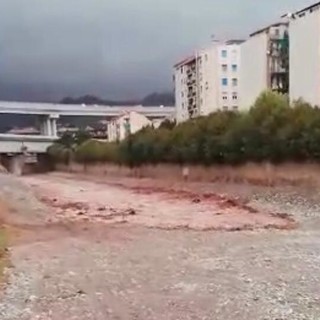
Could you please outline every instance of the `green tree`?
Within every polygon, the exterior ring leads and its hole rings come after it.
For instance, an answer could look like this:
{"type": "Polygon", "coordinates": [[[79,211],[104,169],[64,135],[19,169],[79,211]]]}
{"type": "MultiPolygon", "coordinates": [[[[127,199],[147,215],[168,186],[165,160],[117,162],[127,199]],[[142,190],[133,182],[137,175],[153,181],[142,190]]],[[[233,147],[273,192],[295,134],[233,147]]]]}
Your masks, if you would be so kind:
{"type": "Polygon", "coordinates": [[[113,162],[128,165],[132,167],[144,164],[154,164],[166,162],[180,164],[188,163],[209,165],[214,164],[239,164],[251,161],[257,162],[266,161],[276,162],[289,161],[320,161],[320,111],[318,107],[313,107],[301,100],[295,102],[290,105],[287,96],[269,91],[265,91],[260,95],[250,110],[242,112],[217,111],[205,117],[201,117],[173,126],[164,125],[157,129],[147,127],[134,134],[130,134],[125,140],[119,143],[104,143],[94,140],[88,140],[87,136],[70,137],[69,135],[62,137],[59,142],[50,148],[49,153],[53,155],[57,161],[70,162],[70,155],[77,161],[85,164],[97,162],[113,162]]]}

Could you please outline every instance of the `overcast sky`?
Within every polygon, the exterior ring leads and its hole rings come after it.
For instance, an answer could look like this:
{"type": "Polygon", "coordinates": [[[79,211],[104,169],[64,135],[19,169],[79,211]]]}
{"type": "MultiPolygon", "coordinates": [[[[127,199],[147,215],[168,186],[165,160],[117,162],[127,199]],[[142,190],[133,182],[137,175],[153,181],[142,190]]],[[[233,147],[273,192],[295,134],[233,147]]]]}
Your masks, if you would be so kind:
{"type": "Polygon", "coordinates": [[[172,64],[198,47],[206,45],[213,33],[219,39],[245,37],[252,31],[278,19],[282,13],[293,11],[313,3],[316,0],[0,0],[0,99],[58,100],[65,95],[78,95],[90,93],[107,98],[138,98],[153,91],[171,90],[172,64]]]}

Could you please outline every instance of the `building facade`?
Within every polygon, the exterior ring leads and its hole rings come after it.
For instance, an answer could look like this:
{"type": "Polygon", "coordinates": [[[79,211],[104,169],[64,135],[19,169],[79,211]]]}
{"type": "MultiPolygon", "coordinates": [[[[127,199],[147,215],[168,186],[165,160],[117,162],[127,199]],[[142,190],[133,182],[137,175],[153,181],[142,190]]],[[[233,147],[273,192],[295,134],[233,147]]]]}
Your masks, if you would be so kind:
{"type": "Polygon", "coordinates": [[[152,121],[143,115],[139,113],[133,111],[129,111],[124,114],[113,119],[109,122],[108,127],[108,141],[112,142],[124,140],[128,135],[133,134],[140,130],[144,127],[152,125],[152,121]]]}
{"type": "Polygon", "coordinates": [[[266,90],[272,90],[281,93],[288,93],[289,87],[289,45],[288,22],[284,21],[270,25],[251,34],[248,40],[241,45],[241,69],[240,76],[241,80],[240,87],[240,105],[242,109],[250,108],[261,93],[266,90]]]}
{"type": "Polygon", "coordinates": [[[289,29],[290,43],[290,100],[293,101],[301,98],[310,104],[320,106],[320,38],[319,34],[320,30],[320,2],[315,4],[290,15],[289,29]]]}
{"type": "Polygon", "coordinates": [[[182,122],[195,117],[207,115],[217,110],[236,110],[239,106],[239,91],[240,57],[241,56],[240,47],[242,40],[232,40],[225,42],[215,42],[210,47],[198,51],[193,55],[175,65],[174,70],[175,93],[176,103],[176,113],[177,122],[182,122]]]}

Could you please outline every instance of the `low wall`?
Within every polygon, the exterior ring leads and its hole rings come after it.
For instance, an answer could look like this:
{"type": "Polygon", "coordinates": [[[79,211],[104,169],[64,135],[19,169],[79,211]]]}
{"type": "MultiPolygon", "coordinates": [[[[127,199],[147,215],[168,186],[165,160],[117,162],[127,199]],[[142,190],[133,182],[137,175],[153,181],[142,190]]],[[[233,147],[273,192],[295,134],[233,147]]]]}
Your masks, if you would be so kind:
{"type": "MultiPolygon", "coordinates": [[[[201,166],[189,166],[189,181],[196,181],[213,182],[217,181],[242,183],[246,182],[258,185],[315,185],[320,186],[320,164],[305,164],[289,163],[277,165],[273,165],[268,163],[263,164],[247,163],[249,164],[238,166],[229,166],[225,165],[205,167],[201,166]]],[[[155,178],[173,180],[183,180],[182,167],[178,165],[171,165],[163,164],[154,166],[148,165],[141,166],[140,168],[132,168],[110,164],[101,164],[85,166],[73,162],[70,166],[58,165],[56,169],[60,171],[67,171],[77,173],[84,173],[92,175],[121,176],[126,177],[155,178]]]]}

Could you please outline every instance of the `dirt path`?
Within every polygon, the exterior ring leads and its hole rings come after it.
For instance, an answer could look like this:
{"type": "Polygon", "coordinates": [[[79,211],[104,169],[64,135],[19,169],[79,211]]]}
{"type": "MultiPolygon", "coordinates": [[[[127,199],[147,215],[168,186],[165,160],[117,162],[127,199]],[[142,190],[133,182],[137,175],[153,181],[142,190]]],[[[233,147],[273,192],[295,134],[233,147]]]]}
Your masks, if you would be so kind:
{"type": "MultiPolygon", "coordinates": [[[[267,201],[255,194],[250,201],[249,191],[246,195],[246,202],[235,198],[235,191],[232,186],[232,197],[212,192],[201,192],[197,189],[183,190],[178,187],[165,187],[155,184],[151,187],[138,181],[111,181],[107,184],[59,175],[26,177],[21,180],[27,187],[15,188],[15,199],[19,199],[17,215],[24,205],[30,219],[29,224],[24,221],[23,227],[25,234],[11,249],[12,268],[8,270],[9,282],[0,303],[0,320],[64,319],[95,320],[131,319],[182,320],[194,319],[243,320],[308,320],[320,318],[320,234],[315,226],[320,219],[320,211],[308,197],[291,211],[288,198],[284,196],[279,200],[267,201]],[[270,227],[283,228],[292,227],[292,220],[273,213],[282,212],[284,207],[291,214],[298,212],[294,217],[300,224],[299,228],[292,230],[277,230],[270,227]],[[51,207],[46,208],[28,193],[28,197],[22,197],[30,188],[51,207]],[[38,223],[40,215],[39,208],[43,208],[42,212],[43,226],[38,223]],[[239,228],[247,230],[234,232],[225,232],[239,228]],[[32,217],[38,222],[32,227],[32,217]]],[[[241,186],[239,194],[247,187],[241,186]]]]}
{"type": "Polygon", "coordinates": [[[294,221],[283,215],[255,209],[232,198],[214,193],[208,193],[202,194],[170,187],[122,184],[120,179],[118,182],[98,183],[94,181],[80,181],[71,175],[63,174],[54,174],[56,175],[27,177],[23,179],[35,192],[39,198],[55,209],[55,220],[67,219],[74,221],[84,220],[94,222],[109,223],[122,222],[150,227],[166,229],[217,230],[237,230],[267,228],[290,229],[295,227],[294,221]]]}

